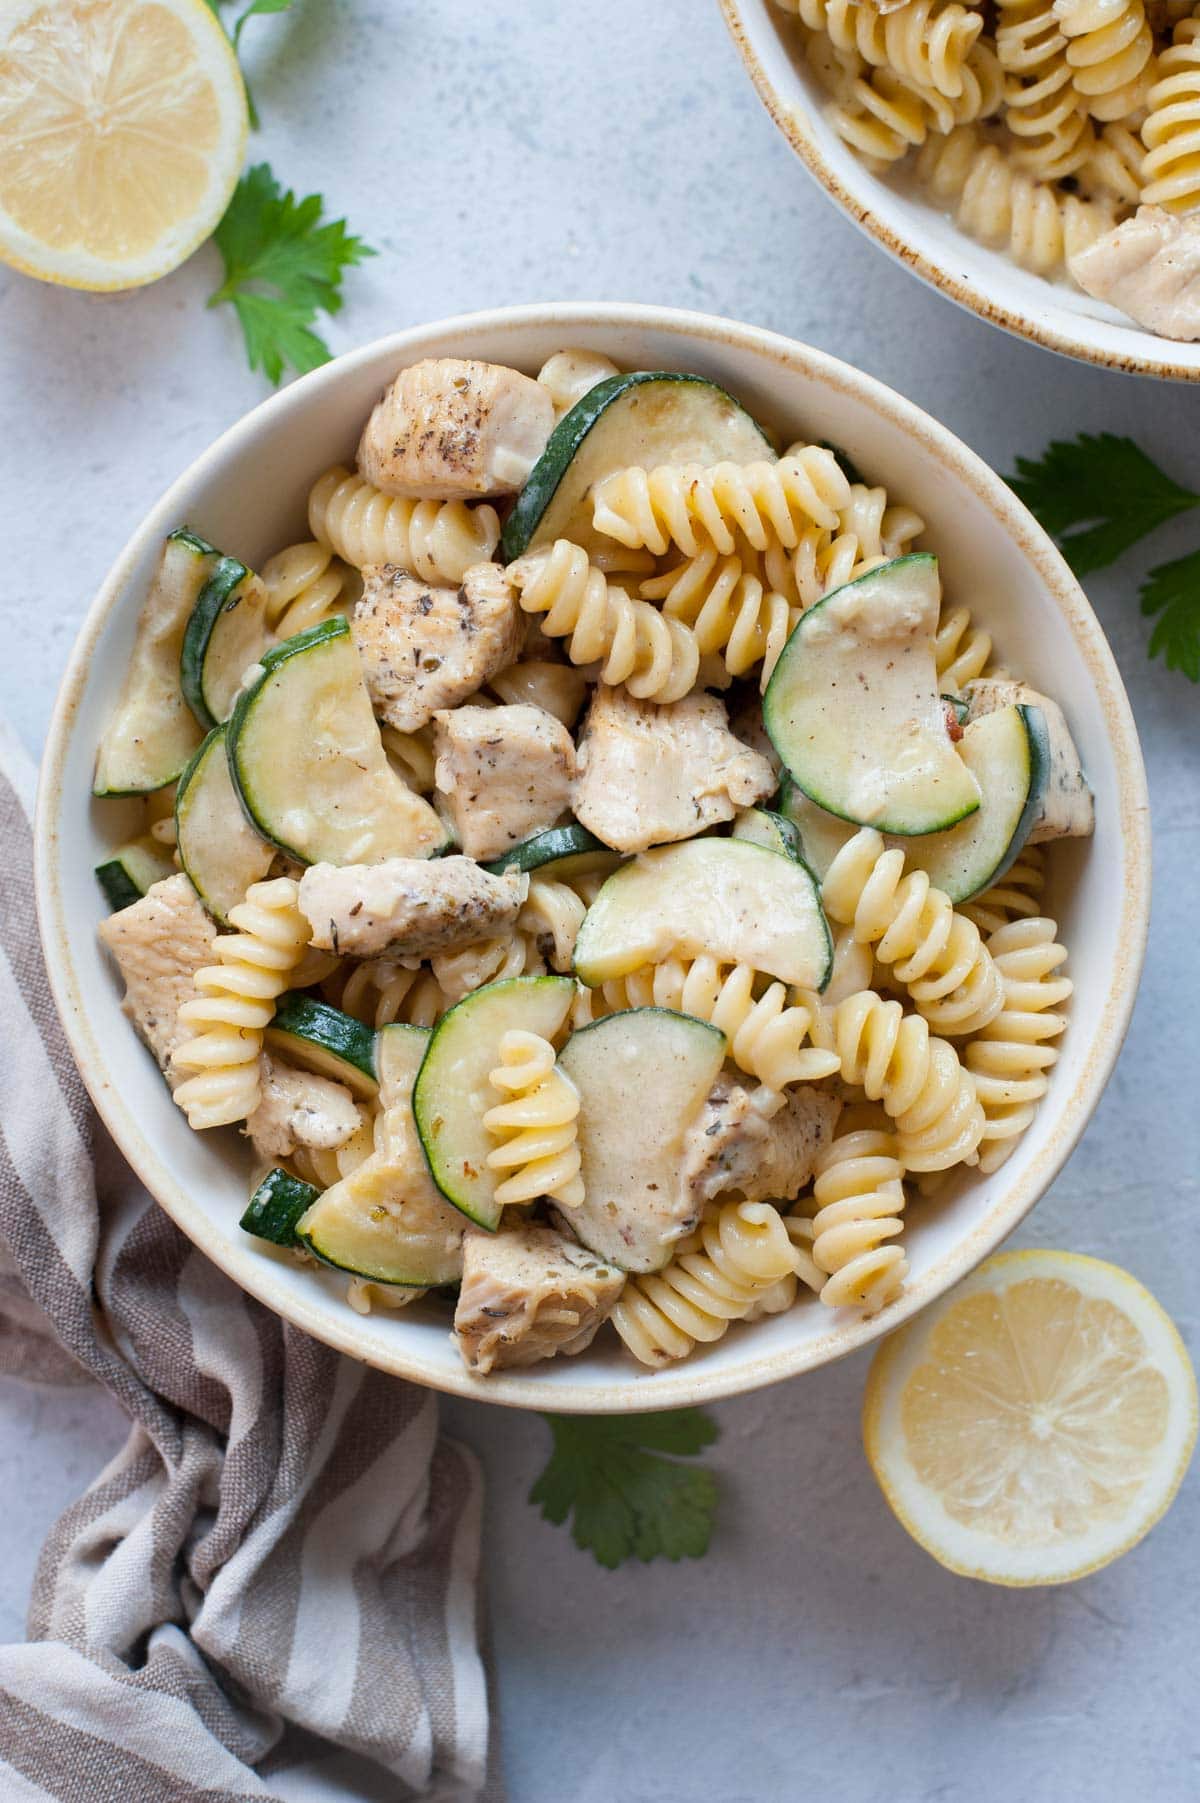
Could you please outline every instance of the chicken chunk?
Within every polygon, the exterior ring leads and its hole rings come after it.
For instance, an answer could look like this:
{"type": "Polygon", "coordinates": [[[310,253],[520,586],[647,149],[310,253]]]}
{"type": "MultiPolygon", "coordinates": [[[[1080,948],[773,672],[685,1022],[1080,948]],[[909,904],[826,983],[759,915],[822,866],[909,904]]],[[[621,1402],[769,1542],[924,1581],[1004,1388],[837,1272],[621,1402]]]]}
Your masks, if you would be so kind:
{"type": "Polygon", "coordinates": [[[388,494],[423,499],[460,499],[503,496],[519,491],[542,452],[555,422],[553,402],[544,386],[506,366],[465,359],[441,358],[422,361],[402,371],[373,409],[359,444],[358,465],[363,477],[388,494]]]}
{"type": "Polygon", "coordinates": [[[737,1191],[746,1201],[792,1200],[811,1178],[817,1156],[830,1143],[841,1106],[839,1098],[807,1085],[791,1089],[781,1109],[775,1092],[758,1087],[747,1089],[732,1076],[720,1075],[696,1123],[688,1130],[683,1167],[685,1182],[699,1206],[728,1191],[737,1191]]]}
{"type": "Polygon", "coordinates": [[[173,1090],[186,1073],[176,1073],[170,1064],[174,1051],[189,1035],[189,1029],[178,1027],[178,1007],[192,996],[195,972],[212,962],[212,946],[217,932],[186,874],[177,874],[152,885],[142,898],[101,922],[97,935],[114,957],[127,988],[121,1007],[151,1050],[173,1090]]]}
{"type": "Polygon", "coordinates": [[[401,732],[414,732],[431,721],[436,712],[465,700],[517,657],[525,634],[521,610],[498,565],[480,564],[468,571],[460,588],[431,587],[392,565],[370,566],[363,570],[364,590],[354,609],[351,628],[361,657],[364,677],[376,714],[401,732]]]}
{"type": "Polygon", "coordinates": [[[398,858],[371,865],[314,864],[305,871],[299,886],[299,907],[312,926],[312,945],[362,959],[384,951],[414,960],[503,933],[513,926],[528,891],[528,876],[514,871],[494,876],[466,857],[452,856],[433,860],[398,858]]]}
{"type": "Polygon", "coordinates": [[[1026,684],[1007,678],[978,678],[967,684],[968,722],[1011,705],[1027,705],[1039,709],[1045,721],[1050,747],[1050,765],[1036,818],[1026,842],[1035,844],[1065,837],[1090,836],[1094,828],[1094,802],[1067,721],[1058,704],[1026,684]]]}
{"type": "Polygon", "coordinates": [[[599,687],[586,717],[579,749],[574,811],[578,819],[609,847],[628,853],[693,836],[769,796],[777,786],[774,771],[766,758],[743,744],[729,731],[724,703],[712,695],[696,692],[665,706],[635,699],[622,687],[599,687]]]}
{"type": "Polygon", "coordinates": [[[526,1226],[494,1235],[469,1232],[464,1241],[463,1279],[454,1317],[454,1332],[466,1368],[481,1376],[498,1366],[526,1366],[560,1353],[573,1354],[584,1351],[615,1304],[625,1281],[624,1274],[560,1233],[546,1227],[526,1226]]]}
{"type": "Polygon", "coordinates": [[[342,1145],[360,1128],[360,1113],[348,1089],[334,1080],[288,1066],[264,1055],[260,1067],[261,1094],[259,1104],[246,1121],[245,1130],[259,1154],[267,1158],[287,1157],[299,1147],[334,1148],[342,1145]]]}
{"type": "Polygon", "coordinates": [[[1200,215],[1177,216],[1158,206],[1140,206],[1137,213],[1069,259],[1070,274],[1090,296],[1108,302],[1153,333],[1179,341],[1200,340],[1200,215]]]}
{"type": "Polygon", "coordinates": [[[435,750],[435,781],[444,814],[448,816],[464,854],[482,860],[498,857],[517,843],[554,824],[569,808],[576,763],[574,743],[565,727],[549,713],[535,705],[519,704],[493,707],[466,706],[436,715],[435,750]]]}

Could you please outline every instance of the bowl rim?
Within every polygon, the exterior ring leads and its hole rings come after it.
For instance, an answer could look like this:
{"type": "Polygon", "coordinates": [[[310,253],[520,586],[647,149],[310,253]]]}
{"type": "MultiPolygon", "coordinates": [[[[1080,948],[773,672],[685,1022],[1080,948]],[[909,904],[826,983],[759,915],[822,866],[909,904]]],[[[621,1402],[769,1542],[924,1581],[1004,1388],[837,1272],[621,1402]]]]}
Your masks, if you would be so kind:
{"type": "MultiPolygon", "coordinates": [[[[859,198],[832,167],[808,121],[785,101],[766,73],[743,16],[743,0],[718,0],[728,30],[759,98],[775,125],[818,183],[862,231],[927,284],[973,314],[1015,336],[1056,353],[1123,374],[1141,375],[1167,381],[1200,383],[1200,357],[1194,362],[1173,361],[1170,349],[1133,355],[1085,342],[1054,322],[997,302],[975,282],[954,272],[920,248],[915,239],[886,225],[866,202],[859,198]]],[[[1173,342],[1141,329],[1148,341],[1177,349],[1173,342]]],[[[863,179],[874,179],[864,164],[863,179]]]]}
{"type": "Polygon", "coordinates": [[[1111,650],[1082,590],[1058,550],[1008,486],[948,429],[885,384],[818,350],[762,328],[709,315],[645,304],[572,302],[487,309],[407,328],[344,354],[260,403],[228,428],[187,467],[147,512],[110,568],[80,627],[54,704],[40,775],[34,827],[35,890],[39,925],[52,994],[83,1082],[113,1138],[141,1181],[192,1242],[247,1292],[297,1327],[360,1361],[442,1391],[502,1405],[567,1413],[641,1413],[720,1400],[818,1367],[866,1345],[909,1319],[973,1269],[1015,1229],[1055,1177],[1086,1127],[1120,1050],[1135,1000],[1148,931],[1150,874],[1149,806],[1144,768],[1132,713],[1111,650]],[[272,1261],[255,1244],[213,1243],[211,1223],[200,1203],[171,1175],[135,1116],[134,1101],[117,1092],[87,1016],[72,954],[58,826],[66,761],[94,649],[123,597],[132,569],[195,482],[246,451],[267,424],[364,364],[421,356],[427,345],[486,331],[493,337],[531,327],[553,330],[567,344],[574,329],[649,330],[679,338],[681,355],[703,341],[757,353],[844,392],[887,416],[972,488],[1033,566],[1075,638],[1105,717],[1117,785],[1122,899],[1115,958],[1097,1032],[1073,1089],[1060,1098],[1058,1119],[1038,1155],[974,1228],[908,1286],[896,1303],[877,1317],[841,1322],[802,1344],[744,1358],[723,1372],[689,1361],[655,1375],[651,1393],[642,1374],[548,1386],[535,1374],[500,1371],[483,1380],[433,1363],[372,1332],[372,1319],[345,1311],[345,1325],[315,1285],[312,1302],[289,1291],[272,1261]]]}

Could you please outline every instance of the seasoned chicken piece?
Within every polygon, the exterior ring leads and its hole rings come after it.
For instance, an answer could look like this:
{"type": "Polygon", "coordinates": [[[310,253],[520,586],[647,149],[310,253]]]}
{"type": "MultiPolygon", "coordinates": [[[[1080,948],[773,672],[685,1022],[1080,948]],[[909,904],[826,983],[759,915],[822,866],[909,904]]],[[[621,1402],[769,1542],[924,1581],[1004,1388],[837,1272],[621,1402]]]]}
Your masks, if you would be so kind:
{"type": "Polygon", "coordinates": [[[585,720],[579,751],[574,806],[576,818],[607,845],[622,852],[634,852],[663,843],[685,839],[733,817],[737,810],[765,799],[777,787],[774,771],[766,758],[744,745],[729,731],[724,705],[718,698],[698,691],[665,706],[637,700],[623,687],[599,687],[585,720]]]}
{"type": "Polygon", "coordinates": [[[811,1177],[818,1153],[830,1143],[841,1106],[839,1098],[805,1084],[791,1089],[781,1109],[775,1092],[759,1087],[748,1089],[730,1075],[720,1075],[697,1121],[688,1129],[683,1167],[685,1182],[699,1205],[731,1190],[749,1201],[794,1199],[811,1177]]]}
{"type": "Polygon", "coordinates": [[[494,858],[540,830],[553,826],[569,806],[576,763],[574,743],[565,727],[549,713],[535,705],[517,704],[492,707],[466,706],[436,714],[435,781],[444,814],[448,816],[464,854],[482,860],[494,858]]]}
{"type": "Polygon", "coordinates": [[[553,402],[545,387],[509,367],[464,359],[427,359],[402,371],[372,411],[358,447],[358,466],[363,477],[387,494],[433,500],[504,496],[519,491],[544,448],[555,421],[553,402]]]}
{"type": "Polygon", "coordinates": [[[178,1008],[192,996],[194,973],[211,962],[216,928],[201,904],[188,876],[180,873],[152,885],[141,899],[109,917],[98,928],[98,937],[113,955],[127,987],[122,1007],[154,1055],[173,1090],[185,1076],[172,1070],[171,1055],[192,1030],[177,1027],[178,1008]]]}
{"type": "Polygon", "coordinates": [[[1190,341],[1200,340],[1200,214],[1175,215],[1158,206],[1140,206],[1137,213],[1069,259],[1070,274],[1089,295],[1112,304],[1148,330],[1173,340],[1190,341]]]}
{"type": "Polygon", "coordinates": [[[965,693],[968,701],[968,722],[1011,705],[1027,705],[1039,709],[1045,719],[1050,749],[1050,765],[1037,816],[1025,842],[1035,844],[1063,837],[1090,836],[1094,828],[1094,802],[1067,721],[1058,704],[1023,682],[999,678],[976,678],[966,685],[965,693]]]}
{"type": "Polygon", "coordinates": [[[517,658],[524,636],[523,615],[499,565],[484,563],[469,569],[460,588],[431,587],[392,565],[369,566],[363,570],[364,589],[352,616],[352,630],[361,657],[364,677],[377,716],[402,732],[415,732],[429,722],[440,708],[454,707],[517,658]]]}
{"type": "Polygon", "coordinates": [[[624,1274],[560,1233],[546,1227],[526,1226],[496,1234],[468,1233],[463,1244],[463,1278],[454,1318],[454,1332],[467,1370],[482,1376],[498,1366],[526,1366],[560,1353],[575,1354],[585,1349],[615,1304],[624,1283],[624,1274]]]}
{"type": "Polygon", "coordinates": [[[312,926],[312,945],[362,959],[387,950],[395,956],[420,960],[432,953],[490,938],[512,928],[528,891],[528,876],[514,871],[494,876],[464,856],[451,856],[432,860],[398,858],[371,865],[314,864],[305,871],[299,886],[299,907],[312,926]]]}
{"type": "Polygon", "coordinates": [[[245,1129],[257,1152],[268,1159],[288,1156],[299,1146],[334,1148],[343,1144],[359,1129],[361,1115],[348,1089],[334,1080],[287,1066],[264,1054],[260,1066],[261,1095],[259,1105],[246,1120],[245,1129]]]}

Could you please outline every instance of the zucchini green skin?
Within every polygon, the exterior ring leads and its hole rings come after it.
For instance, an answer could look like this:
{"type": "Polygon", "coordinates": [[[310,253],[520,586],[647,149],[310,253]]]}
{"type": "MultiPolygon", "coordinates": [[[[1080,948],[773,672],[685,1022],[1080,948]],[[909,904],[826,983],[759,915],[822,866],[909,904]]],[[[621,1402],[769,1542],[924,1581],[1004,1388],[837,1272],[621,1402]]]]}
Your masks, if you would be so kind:
{"type": "Polygon", "coordinates": [[[558,422],[516,501],[502,532],[501,555],[506,562],[524,554],[582,443],[613,402],[635,387],[647,383],[697,384],[717,393],[754,424],[763,438],[764,455],[771,455],[771,444],[744,407],[718,385],[695,373],[671,371],[637,371],[617,374],[598,383],[558,422]]]}
{"type": "Polygon", "coordinates": [[[208,704],[204,686],[204,667],[211,639],[218,620],[236,590],[250,575],[248,568],[233,557],[214,553],[217,560],[195,604],[185,630],[180,661],[180,681],[184,698],[200,725],[208,732],[220,723],[208,704]]]}
{"type": "Polygon", "coordinates": [[[735,820],[731,836],[755,844],[804,864],[800,834],[795,824],[782,813],[764,807],[746,809],[741,817],[735,820]]]}
{"type": "Polygon", "coordinates": [[[208,560],[220,554],[189,527],[180,527],[165,536],[157,567],[140,613],[133,647],[115,710],[99,740],[92,790],[96,796],[145,795],[175,782],[195,750],[201,735],[179,685],[180,648],[195,601],[208,577],[208,560]],[[179,547],[189,554],[189,563],[182,566],[172,554],[179,547]]]}
{"type": "Polygon", "coordinates": [[[1028,797],[1016,829],[1003,858],[973,893],[977,893],[1002,879],[1020,855],[1039,816],[1043,796],[1050,779],[1052,768],[1051,742],[1045,718],[1040,709],[1029,704],[1018,704],[1018,711],[1025,723],[1028,739],[1031,773],[1028,797]]]}
{"type": "Polygon", "coordinates": [[[117,912],[137,902],[145,892],[134,882],[120,858],[115,858],[95,867],[94,873],[111,910],[117,912]]]}
{"type": "Polygon", "coordinates": [[[291,858],[300,855],[291,847],[269,834],[256,813],[238,755],[238,740],[244,724],[267,677],[289,659],[328,639],[350,635],[349,623],[340,615],[321,622],[286,640],[266,653],[261,661],[262,676],[242,692],[226,725],[226,748],[231,778],[247,819],[262,836],[291,858]]]}
{"type": "Polygon", "coordinates": [[[95,867],[94,873],[111,909],[115,912],[134,904],[144,896],[152,884],[168,877],[174,873],[173,861],[164,848],[157,846],[148,837],[133,841],[119,848],[112,857],[95,867]]]}
{"type": "Polygon", "coordinates": [[[504,979],[471,992],[447,1011],[432,1030],[413,1088],[412,1109],[425,1159],[434,1182],[446,1200],[482,1230],[496,1232],[500,1224],[503,1206],[495,1202],[494,1191],[500,1179],[486,1170],[487,1154],[495,1144],[481,1124],[483,1112],[501,1098],[495,1090],[487,1092],[487,1073],[499,1060],[499,1040],[510,1026],[553,1036],[565,1019],[576,988],[571,978],[555,974],[504,979]],[[487,1038],[489,1016],[497,1010],[505,1016],[490,1043],[487,1038]],[[472,1073],[478,1089],[473,1105],[468,1092],[472,1073]],[[464,1134],[473,1137],[469,1158],[464,1158],[464,1134]]]}
{"type": "Polygon", "coordinates": [[[276,1046],[295,1062],[346,1083],[361,1099],[377,1094],[376,1031],[329,1004],[303,993],[292,993],[284,996],[265,1034],[268,1043],[276,1046]]]}
{"type": "MultiPolygon", "coordinates": [[[[931,552],[910,552],[862,575],[825,595],[804,613],[786,643],[763,696],[763,725],[792,784],[820,808],[856,826],[864,824],[824,793],[819,793],[811,772],[793,769],[792,736],[787,719],[779,716],[787,706],[796,660],[803,655],[805,642],[822,610],[861,584],[878,583],[881,577],[921,566],[937,566],[937,557],[931,552]]],[[[930,833],[947,831],[979,810],[978,797],[964,801],[957,812],[949,812],[932,824],[916,826],[890,818],[869,822],[881,832],[898,838],[923,837],[930,833]]]]}
{"type": "Polygon", "coordinates": [[[181,865],[208,912],[221,926],[227,926],[229,909],[241,902],[250,885],[263,879],[272,862],[273,850],[252,822],[246,821],[236,789],[231,798],[225,790],[220,838],[215,846],[204,846],[203,835],[195,832],[191,812],[203,790],[211,798],[211,784],[228,766],[225,726],[216,726],[203,741],[179,779],[175,802],[176,844],[181,865]],[[223,885],[227,902],[216,892],[223,885]],[[215,768],[212,759],[221,760],[215,768]]]}
{"type": "Polygon", "coordinates": [[[590,832],[576,822],[566,826],[547,829],[512,847],[499,857],[484,864],[483,869],[498,875],[511,870],[530,872],[569,857],[597,854],[612,858],[616,855],[590,832]]]}
{"type": "Polygon", "coordinates": [[[318,1199],[321,1193],[316,1187],[294,1176],[280,1167],[275,1167],[266,1175],[255,1190],[239,1222],[241,1229],[247,1233],[285,1247],[297,1245],[296,1224],[318,1199]]]}

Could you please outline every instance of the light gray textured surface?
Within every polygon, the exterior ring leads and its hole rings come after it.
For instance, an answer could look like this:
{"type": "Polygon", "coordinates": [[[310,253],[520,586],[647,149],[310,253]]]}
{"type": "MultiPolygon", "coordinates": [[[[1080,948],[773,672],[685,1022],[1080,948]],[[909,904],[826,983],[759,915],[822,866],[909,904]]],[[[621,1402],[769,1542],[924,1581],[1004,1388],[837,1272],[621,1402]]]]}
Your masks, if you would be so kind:
{"type": "MultiPolygon", "coordinates": [[[[508,1766],[515,1803],[786,1799],[1121,1800],[1148,1795],[1178,1803],[1200,1790],[1194,1671],[1200,1644],[1193,1589],[1200,1488],[1194,1474],[1172,1514],[1135,1555],[1072,1589],[1005,1593],[952,1578],[927,1559],[893,1522],[866,1469],[856,1424],[865,1358],[718,1408],[726,1488],[719,1534],[702,1564],[602,1572],[525,1506],[547,1439],[539,1420],[477,1405],[447,1404],[447,1419],[483,1454],[489,1477],[488,1574],[508,1766]]],[[[1183,480],[1197,480],[1200,395],[1081,368],[1009,339],[921,287],[841,219],[793,160],[750,91],[712,0],[610,0],[606,7],[536,0],[500,12],[484,0],[298,1],[295,19],[255,21],[247,32],[266,129],[251,147],[301,192],[319,188],[383,254],[349,281],[346,312],[328,330],[337,350],[397,327],[484,305],[555,298],[634,299],[693,306],[770,326],[852,360],[928,408],[1001,469],[1055,435],[1089,428],[1131,432],[1183,480]]],[[[88,598],[146,507],[187,462],[266,391],[244,368],[232,314],[202,307],[219,265],[210,248],[160,286],[129,297],[93,300],[0,274],[0,458],[4,548],[0,706],[36,752],[62,665],[88,598]]],[[[1098,1114],[1071,1163],[1015,1243],[1066,1246],[1116,1259],[1146,1280],[1195,1344],[1198,1177],[1195,889],[1200,858],[1200,750],[1195,689],[1145,660],[1136,555],[1089,586],[1128,683],[1149,766],[1156,839],[1156,899],[1147,970],[1128,1046],[1098,1114]]],[[[43,1529],[119,1441],[123,1426],[109,1407],[0,1383],[7,1554],[0,1583],[0,1634],[17,1633],[43,1529]]],[[[1173,527],[1153,542],[1156,560],[1200,542],[1200,525],[1173,527]]]]}

